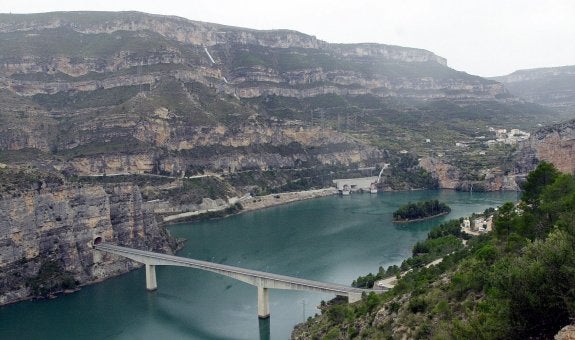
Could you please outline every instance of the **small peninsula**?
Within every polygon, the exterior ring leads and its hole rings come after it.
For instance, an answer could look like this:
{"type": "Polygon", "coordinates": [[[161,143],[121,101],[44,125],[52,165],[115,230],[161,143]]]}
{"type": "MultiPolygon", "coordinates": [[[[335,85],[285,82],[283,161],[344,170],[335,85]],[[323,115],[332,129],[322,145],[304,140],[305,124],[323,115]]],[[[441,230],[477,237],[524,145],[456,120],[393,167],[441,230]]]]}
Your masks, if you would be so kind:
{"type": "Polygon", "coordinates": [[[393,223],[406,223],[418,221],[448,214],[452,209],[446,204],[437,200],[429,200],[414,203],[410,202],[407,204],[402,206],[393,213],[393,223]]]}

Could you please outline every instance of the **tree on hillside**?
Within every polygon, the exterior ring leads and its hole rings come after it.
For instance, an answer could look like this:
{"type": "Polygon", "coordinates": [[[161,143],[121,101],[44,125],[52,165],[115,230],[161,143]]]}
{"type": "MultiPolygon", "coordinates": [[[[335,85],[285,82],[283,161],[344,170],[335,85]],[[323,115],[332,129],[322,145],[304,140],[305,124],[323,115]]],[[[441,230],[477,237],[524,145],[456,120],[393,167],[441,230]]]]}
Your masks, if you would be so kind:
{"type": "Polygon", "coordinates": [[[522,188],[523,189],[522,200],[529,205],[536,209],[539,204],[538,200],[542,192],[543,188],[553,183],[560,173],[553,164],[545,161],[542,161],[534,171],[530,172],[525,183],[522,188]]]}

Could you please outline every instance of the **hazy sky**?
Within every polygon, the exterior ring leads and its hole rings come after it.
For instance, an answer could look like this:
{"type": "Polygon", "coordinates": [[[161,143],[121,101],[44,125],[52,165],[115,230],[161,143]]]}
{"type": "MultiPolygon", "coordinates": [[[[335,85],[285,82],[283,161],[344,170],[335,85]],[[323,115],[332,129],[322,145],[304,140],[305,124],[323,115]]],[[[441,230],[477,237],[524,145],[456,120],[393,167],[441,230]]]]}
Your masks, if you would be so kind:
{"type": "Polygon", "coordinates": [[[575,65],[575,0],[569,0],[352,0],[288,0],[284,1],[262,0],[189,0],[185,1],[109,0],[0,0],[0,12],[31,13],[54,11],[99,10],[113,11],[132,10],[158,14],[176,15],[190,19],[258,29],[286,28],[312,35],[329,42],[374,42],[427,49],[447,59],[449,67],[483,76],[505,75],[517,69],[569,65],[575,65]]]}

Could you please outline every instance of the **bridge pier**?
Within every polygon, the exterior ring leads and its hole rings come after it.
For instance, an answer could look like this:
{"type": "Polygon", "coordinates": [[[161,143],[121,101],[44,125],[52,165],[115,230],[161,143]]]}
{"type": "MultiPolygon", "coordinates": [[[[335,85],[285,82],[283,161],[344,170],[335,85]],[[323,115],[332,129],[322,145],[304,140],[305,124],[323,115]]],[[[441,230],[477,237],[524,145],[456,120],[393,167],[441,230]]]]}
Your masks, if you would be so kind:
{"type": "Polygon", "coordinates": [[[156,273],[155,269],[155,265],[145,264],[146,274],[146,287],[148,291],[153,291],[157,289],[156,273]]]}
{"type": "Polygon", "coordinates": [[[348,303],[353,303],[361,300],[362,296],[362,294],[360,293],[354,293],[350,292],[349,294],[348,292],[348,303]]]}
{"type": "Polygon", "coordinates": [[[258,294],[258,317],[261,319],[265,319],[270,317],[269,306],[269,292],[268,288],[257,286],[258,294]]]}

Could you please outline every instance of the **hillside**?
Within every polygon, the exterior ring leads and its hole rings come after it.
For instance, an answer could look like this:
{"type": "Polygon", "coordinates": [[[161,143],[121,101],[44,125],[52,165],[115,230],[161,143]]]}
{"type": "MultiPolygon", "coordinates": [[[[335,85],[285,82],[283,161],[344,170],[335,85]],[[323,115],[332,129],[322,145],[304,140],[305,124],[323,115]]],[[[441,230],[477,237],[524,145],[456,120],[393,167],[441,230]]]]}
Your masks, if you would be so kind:
{"type": "Polygon", "coordinates": [[[495,147],[478,156],[483,145],[474,138],[490,135],[487,126],[528,128],[555,118],[553,113],[536,105],[526,104],[509,94],[502,84],[451,69],[445,59],[425,50],[378,44],[331,44],[299,32],[284,30],[260,31],[135,12],[58,12],[31,15],[0,14],[0,97],[5,104],[0,109],[0,161],[58,169],[68,174],[152,173],[179,176],[184,174],[236,172],[258,170],[338,167],[344,169],[402,162],[402,150],[419,157],[444,155],[449,163],[463,162],[461,179],[482,177],[481,172],[498,165],[508,150],[495,147]],[[471,149],[460,150],[453,147],[459,140],[471,144],[471,149]]]}
{"type": "Polygon", "coordinates": [[[524,99],[530,102],[536,103],[553,109],[560,113],[562,119],[570,119],[575,117],[575,66],[557,67],[543,68],[520,70],[505,76],[491,78],[502,83],[511,93],[524,99]]]}
{"type": "MultiPolygon", "coordinates": [[[[461,237],[470,238],[461,232],[459,220],[451,221],[432,230],[425,241],[417,243],[413,249],[413,257],[403,262],[400,267],[381,268],[375,279],[404,272],[403,276],[391,290],[381,295],[371,294],[355,304],[348,304],[335,300],[322,306],[322,313],[297,327],[292,335],[293,339],[494,339],[550,339],[564,327],[571,324],[574,316],[573,305],[575,298],[573,291],[575,262],[573,216],[573,199],[575,192],[575,176],[568,174],[560,174],[551,164],[543,162],[527,178],[521,201],[517,207],[509,201],[497,210],[486,210],[483,216],[493,216],[494,231],[472,238],[463,243],[461,237]]],[[[374,275],[370,274],[353,282],[356,286],[373,285],[374,275]]]]}

